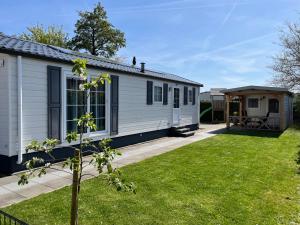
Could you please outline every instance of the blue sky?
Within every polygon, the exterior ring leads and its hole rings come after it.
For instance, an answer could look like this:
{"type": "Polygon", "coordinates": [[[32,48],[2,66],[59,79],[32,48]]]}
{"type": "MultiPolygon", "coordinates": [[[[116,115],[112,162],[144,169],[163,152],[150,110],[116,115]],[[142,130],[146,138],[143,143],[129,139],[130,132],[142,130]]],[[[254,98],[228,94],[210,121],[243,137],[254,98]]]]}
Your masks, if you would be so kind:
{"type": "MultiPolygon", "coordinates": [[[[106,9],[110,20],[115,26],[125,32],[127,43],[127,47],[119,51],[119,55],[125,58],[127,62],[131,62],[131,57],[136,55],[138,62],[145,61],[147,67],[180,75],[205,84],[205,90],[214,87],[233,87],[247,85],[267,85],[272,75],[272,70],[268,68],[272,63],[272,56],[280,51],[278,33],[279,29],[287,22],[300,22],[300,0],[163,0],[104,0],[100,1],[106,9]]],[[[61,25],[72,36],[74,25],[78,17],[77,11],[91,9],[97,1],[83,0],[79,1],[71,0],[67,1],[57,0],[46,1],[36,0],[23,1],[19,0],[1,1],[0,14],[0,31],[10,35],[22,33],[29,26],[39,23],[47,26],[52,24],[61,25]]]]}

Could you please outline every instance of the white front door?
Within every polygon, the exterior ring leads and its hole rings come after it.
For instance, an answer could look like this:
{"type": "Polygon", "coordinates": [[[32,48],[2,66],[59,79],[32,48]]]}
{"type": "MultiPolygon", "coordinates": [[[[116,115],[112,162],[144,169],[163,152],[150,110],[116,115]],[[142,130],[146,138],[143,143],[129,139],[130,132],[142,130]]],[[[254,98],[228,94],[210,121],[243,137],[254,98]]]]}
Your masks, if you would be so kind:
{"type": "Polygon", "coordinates": [[[180,89],[178,88],[174,88],[173,91],[173,125],[179,125],[180,123],[180,89]]]}

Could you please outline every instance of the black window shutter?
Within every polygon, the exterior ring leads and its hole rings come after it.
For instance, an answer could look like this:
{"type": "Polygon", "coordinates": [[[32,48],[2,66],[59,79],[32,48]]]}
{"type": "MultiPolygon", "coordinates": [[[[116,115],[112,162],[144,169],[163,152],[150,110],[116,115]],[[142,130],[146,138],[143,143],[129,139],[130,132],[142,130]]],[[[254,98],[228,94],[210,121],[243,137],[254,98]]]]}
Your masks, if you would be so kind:
{"type": "Polygon", "coordinates": [[[184,89],[184,105],[187,105],[188,103],[188,87],[185,86],[184,89]]]}
{"type": "Polygon", "coordinates": [[[110,129],[111,135],[115,135],[118,134],[118,119],[119,101],[119,77],[117,76],[112,75],[111,78],[111,109],[110,122],[111,124],[110,129]]]}
{"type": "Polygon", "coordinates": [[[48,100],[48,138],[54,138],[60,140],[61,136],[61,68],[59,67],[48,66],[47,69],[47,78],[48,100]]]}
{"type": "Polygon", "coordinates": [[[192,104],[195,105],[196,99],[196,90],[194,87],[192,90],[193,95],[191,96],[193,97],[192,100],[192,104]]]}
{"type": "Polygon", "coordinates": [[[147,81],[147,105],[152,105],[153,103],[153,82],[151,81],[147,81]]]}
{"type": "Polygon", "coordinates": [[[168,85],[169,84],[165,83],[163,85],[163,105],[168,105],[168,85]]]}

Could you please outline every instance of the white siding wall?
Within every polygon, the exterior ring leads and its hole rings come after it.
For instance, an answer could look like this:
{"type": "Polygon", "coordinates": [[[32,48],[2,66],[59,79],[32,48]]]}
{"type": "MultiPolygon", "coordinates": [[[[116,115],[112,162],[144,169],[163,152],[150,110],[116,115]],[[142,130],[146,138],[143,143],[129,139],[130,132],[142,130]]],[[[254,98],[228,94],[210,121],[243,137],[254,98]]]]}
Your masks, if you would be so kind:
{"type": "MultiPolygon", "coordinates": [[[[172,126],[173,104],[173,90],[168,91],[168,105],[165,105],[161,102],[153,102],[153,105],[146,105],[146,84],[147,80],[153,81],[153,86],[157,85],[161,86],[165,83],[168,83],[169,87],[173,88],[174,87],[180,88],[180,100],[181,116],[180,125],[196,124],[198,120],[197,113],[199,88],[196,92],[196,103],[194,106],[190,101],[187,106],[183,104],[183,90],[184,85],[180,84],[176,85],[175,83],[155,80],[142,77],[138,79],[136,76],[120,75],[120,84],[119,115],[119,136],[162,129],[170,128],[172,126]]],[[[190,91],[193,87],[189,87],[190,91]]]]}
{"type": "Polygon", "coordinates": [[[246,99],[246,109],[249,117],[250,116],[266,116],[267,112],[268,112],[267,105],[267,98],[264,98],[262,99],[263,96],[259,95],[248,95],[246,99]],[[249,108],[248,105],[248,99],[251,98],[257,98],[258,100],[258,108],[249,108]]]}
{"type": "Polygon", "coordinates": [[[9,80],[9,57],[8,55],[0,54],[0,62],[1,66],[4,60],[4,67],[0,67],[0,154],[3,155],[9,155],[9,103],[8,96],[9,90],[8,86],[9,80]]]}
{"type": "MultiPolygon", "coordinates": [[[[117,73],[111,73],[119,76],[119,132],[118,136],[121,136],[138,133],[168,128],[172,126],[173,92],[169,91],[168,105],[163,105],[162,102],[151,105],[146,105],[146,81],[151,80],[156,84],[162,85],[165,81],[162,81],[117,73]]],[[[25,146],[33,139],[42,140],[47,137],[47,65],[57,66],[62,67],[62,75],[72,70],[71,65],[62,64],[27,58],[23,58],[23,145],[25,146]]],[[[180,96],[181,118],[180,125],[198,124],[199,104],[199,88],[196,88],[196,104],[188,103],[188,105],[183,105],[183,89],[184,85],[167,82],[170,87],[180,87],[180,96]]],[[[11,128],[11,155],[17,154],[17,87],[16,58],[14,56],[12,66],[12,80],[11,85],[12,97],[11,101],[12,105],[12,118],[10,126],[11,128]]],[[[102,71],[94,70],[90,70],[90,74],[97,74],[102,71]]],[[[190,85],[188,89],[193,89],[190,85]]],[[[109,100],[107,104],[109,107],[109,100]]]]}

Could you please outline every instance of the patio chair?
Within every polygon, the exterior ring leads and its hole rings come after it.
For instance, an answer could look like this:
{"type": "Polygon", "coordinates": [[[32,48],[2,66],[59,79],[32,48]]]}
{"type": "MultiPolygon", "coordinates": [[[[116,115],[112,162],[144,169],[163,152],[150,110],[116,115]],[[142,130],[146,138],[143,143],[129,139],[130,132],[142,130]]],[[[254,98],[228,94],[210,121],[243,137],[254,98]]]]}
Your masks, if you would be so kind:
{"type": "Polygon", "coordinates": [[[247,126],[248,123],[251,122],[249,118],[247,118],[248,116],[247,112],[245,109],[243,112],[242,110],[242,114],[243,118],[242,121],[245,126],[247,126]]]}
{"type": "Polygon", "coordinates": [[[260,127],[260,128],[267,129],[269,128],[267,124],[266,124],[270,115],[270,113],[269,111],[266,115],[266,117],[261,120],[263,121],[259,121],[260,127]]]}

